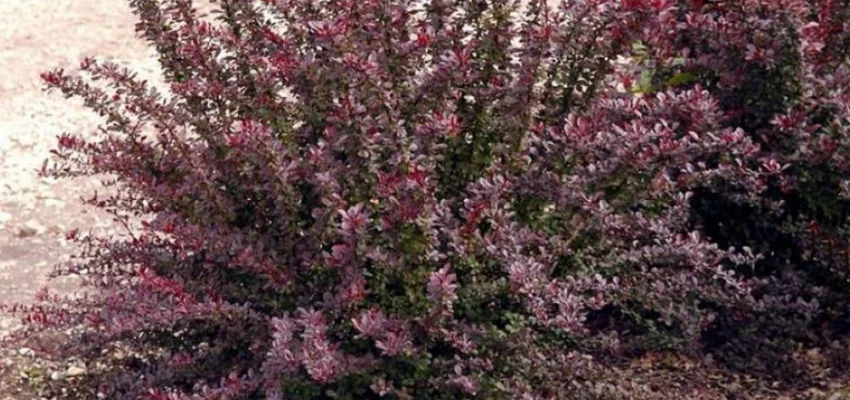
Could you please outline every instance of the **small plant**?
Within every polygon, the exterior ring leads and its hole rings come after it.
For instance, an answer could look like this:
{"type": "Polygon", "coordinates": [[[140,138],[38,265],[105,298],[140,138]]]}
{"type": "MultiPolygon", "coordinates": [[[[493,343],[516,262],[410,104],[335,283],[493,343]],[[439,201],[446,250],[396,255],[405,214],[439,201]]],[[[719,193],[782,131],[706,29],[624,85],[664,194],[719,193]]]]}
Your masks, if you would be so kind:
{"type": "MultiPolygon", "coordinates": [[[[42,74],[49,87],[82,100],[106,119],[98,137],[63,134],[44,175],[59,178],[109,173],[116,195],[85,200],[111,213],[128,228],[129,238],[97,237],[72,231],[67,237],[83,245],[79,259],[57,267],[54,276],[79,275],[89,294],[72,298],[43,293],[32,306],[6,306],[29,325],[20,339],[57,358],[73,356],[99,369],[73,382],[77,391],[111,399],[456,399],[695,398],[706,395],[708,368],[728,373],[746,369],[772,376],[791,392],[808,386],[818,373],[801,374],[788,359],[801,346],[831,346],[835,359],[820,369],[843,379],[847,316],[847,159],[850,88],[848,2],[831,0],[746,0],[742,1],[604,0],[563,1],[556,8],[543,1],[221,0],[216,22],[198,19],[189,0],[131,0],[140,32],[158,52],[169,90],[163,94],[118,65],[86,58],[75,75],[58,70],[42,74]],[[657,370],[643,377],[625,372],[625,366],[658,354],[719,361],[676,385],[657,370]],[[133,217],[143,220],[140,230],[129,229],[133,217]],[[42,340],[47,333],[63,335],[63,340],[42,340]]],[[[747,397],[745,386],[731,395],[747,397]]]]}

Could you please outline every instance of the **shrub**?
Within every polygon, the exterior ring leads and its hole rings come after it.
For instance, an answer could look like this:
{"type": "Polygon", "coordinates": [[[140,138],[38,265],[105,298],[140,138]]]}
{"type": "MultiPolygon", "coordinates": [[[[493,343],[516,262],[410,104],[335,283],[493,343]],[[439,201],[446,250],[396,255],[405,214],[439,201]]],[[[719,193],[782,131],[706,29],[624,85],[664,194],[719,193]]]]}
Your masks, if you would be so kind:
{"type": "MultiPolygon", "coordinates": [[[[98,138],[64,134],[43,173],[56,178],[110,173],[115,195],[87,200],[127,226],[129,238],[68,234],[83,247],[79,259],[56,268],[55,276],[78,275],[89,293],[81,298],[42,294],[33,306],[6,306],[29,323],[22,339],[54,357],[76,357],[98,368],[65,388],[80,397],[137,398],[399,399],[510,398],[530,399],[696,397],[705,386],[697,374],[677,390],[655,374],[644,380],[624,372],[623,364],[658,351],[698,360],[712,354],[723,369],[743,368],[776,375],[789,391],[811,383],[789,360],[799,346],[832,346],[838,360],[847,318],[847,159],[849,2],[833,0],[746,0],[742,1],[604,0],[564,1],[559,7],[514,1],[280,0],[274,1],[222,0],[216,23],[199,19],[188,0],[132,0],[140,32],[157,51],[170,90],[163,94],[118,65],[85,59],[78,75],[56,70],[42,75],[49,86],[77,98],[107,119],[98,138]],[[142,218],[142,229],[129,229],[133,217],[142,218]]],[[[840,363],[827,370],[846,377],[840,363]]]]}

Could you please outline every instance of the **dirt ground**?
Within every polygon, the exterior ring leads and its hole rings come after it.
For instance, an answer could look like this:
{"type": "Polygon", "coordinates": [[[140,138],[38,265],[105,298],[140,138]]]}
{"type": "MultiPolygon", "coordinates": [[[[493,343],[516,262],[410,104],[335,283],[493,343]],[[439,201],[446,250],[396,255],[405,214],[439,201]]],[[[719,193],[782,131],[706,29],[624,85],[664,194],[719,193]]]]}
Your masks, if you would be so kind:
{"type": "Polygon", "coordinates": [[[71,249],[64,241],[64,232],[73,228],[90,229],[107,229],[111,223],[109,219],[83,208],[78,201],[81,196],[89,196],[100,184],[95,180],[57,181],[38,177],[37,170],[56,143],[56,136],[64,132],[89,132],[97,126],[99,118],[76,102],[63,99],[60,94],[43,92],[39,72],[58,67],[71,71],[76,70],[80,59],[85,56],[102,56],[128,65],[146,75],[156,76],[157,65],[144,43],[134,37],[132,15],[124,0],[0,0],[0,111],[0,215],[0,298],[4,301],[26,301],[36,289],[46,283],[45,274],[51,266],[65,257],[71,249]]]}
{"type": "MultiPolygon", "coordinates": [[[[135,20],[125,0],[0,0],[0,302],[27,302],[37,289],[47,284],[47,274],[53,265],[67,258],[75,249],[63,239],[65,232],[73,228],[100,231],[112,229],[110,217],[81,206],[78,198],[91,195],[100,185],[97,179],[66,181],[38,178],[37,171],[56,142],[56,136],[64,132],[86,133],[93,130],[100,121],[93,113],[83,108],[80,102],[65,100],[60,94],[43,92],[39,73],[57,67],[74,72],[81,58],[89,56],[112,60],[128,66],[154,81],[158,81],[158,65],[152,53],[143,42],[135,37],[133,27],[135,20]]],[[[27,400],[34,397],[18,392],[7,379],[0,379],[0,400],[27,400]]],[[[0,375],[14,367],[14,355],[27,352],[20,349],[5,349],[7,354],[0,354],[0,375]]],[[[0,315],[0,336],[14,328],[15,322],[0,315]]],[[[73,288],[73,282],[57,281],[49,286],[68,292],[73,288]]]]}

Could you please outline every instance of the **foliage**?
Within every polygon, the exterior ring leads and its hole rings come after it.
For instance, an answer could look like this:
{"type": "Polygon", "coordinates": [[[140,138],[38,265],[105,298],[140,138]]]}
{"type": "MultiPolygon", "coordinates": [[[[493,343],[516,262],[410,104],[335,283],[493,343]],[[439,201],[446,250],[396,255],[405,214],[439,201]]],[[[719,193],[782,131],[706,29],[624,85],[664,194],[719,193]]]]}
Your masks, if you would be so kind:
{"type": "Polygon", "coordinates": [[[624,372],[624,364],[658,352],[715,362],[714,369],[767,374],[791,391],[812,383],[789,359],[803,346],[830,348],[834,358],[822,371],[846,377],[847,290],[850,90],[850,3],[839,0],[567,0],[555,8],[542,1],[403,0],[221,0],[216,23],[199,19],[188,0],[131,0],[141,33],[157,51],[170,89],[163,94],[118,65],[86,58],[76,75],[57,70],[42,75],[48,85],[70,97],[79,97],[107,120],[96,140],[65,133],[43,173],[56,178],[110,173],[116,194],[86,201],[112,213],[124,225],[137,216],[145,222],[127,238],[68,234],[83,246],[79,259],[57,268],[55,276],[79,275],[90,293],[82,298],[43,294],[33,306],[5,306],[29,323],[20,339],[56,357],[72,356],[103,367],[76,387],[112,399],[332,399],[449,399],[698,398],[708,386],[695,372],[689,386],[657,388],[666,377],[647,383],[624,372]],[[47,332],[65,335],[64,340],[41,340],[47,332]]]}

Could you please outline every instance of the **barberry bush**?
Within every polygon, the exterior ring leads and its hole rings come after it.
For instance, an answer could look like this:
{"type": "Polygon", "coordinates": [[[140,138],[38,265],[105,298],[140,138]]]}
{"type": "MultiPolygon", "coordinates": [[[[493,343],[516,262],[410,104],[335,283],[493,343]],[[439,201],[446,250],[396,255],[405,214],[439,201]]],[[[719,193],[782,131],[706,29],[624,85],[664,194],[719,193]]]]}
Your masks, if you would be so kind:
{"type": "Polygon", "coordinates": [[[68,382],[62,389],[81,398],[138,399],[577,399],[698,398],[756,396],[740,384],[713,390],[706,373],[753,374],[773,389],[794,392],[828,379],[847,379],[850,179],[850,2],[842,0],[569,0],[558,2],[500,0],[219,0],[215,21],[200,19],[189,0],[131,0],[140,34],[156,49],[168,87],[162,92],[116,64],[85,58],[75,74],[57,70],[41,75],[50,88],[79,99],[106,119],[96,136],[64,134],[42,174],[57,178],[106,174],[114,194],[86,200],[129,228],[126,236],[100,237],[73,231],[67,237],[81,245],[80,257],[56,267],[53,276],[79,276],[85,295],[69,297],[42,292],[33,305],[7,305],[5,309],[22,317],[27,327],[16,338],[57,359],[75,357],[92,366],[89,376],[68,382]],[[697,365],[692,370],[634,372],[634,365],[651,354],[668,354],[697,365]],[[799,350],[816,348],[830,355],[813,367],[799,360],[799,350]]]}

